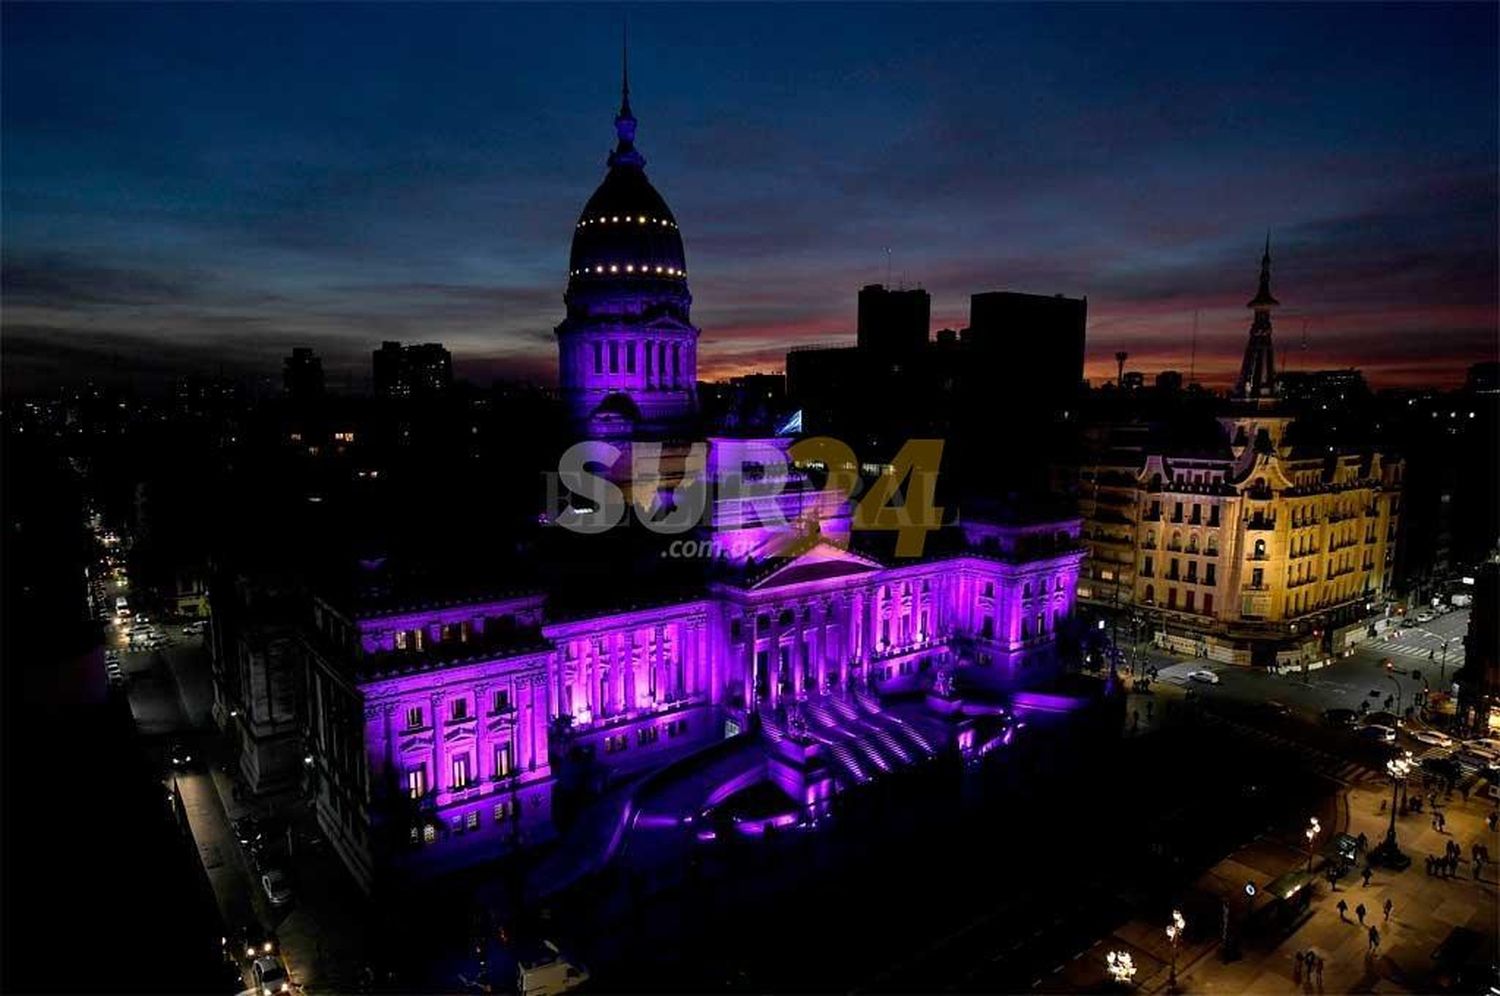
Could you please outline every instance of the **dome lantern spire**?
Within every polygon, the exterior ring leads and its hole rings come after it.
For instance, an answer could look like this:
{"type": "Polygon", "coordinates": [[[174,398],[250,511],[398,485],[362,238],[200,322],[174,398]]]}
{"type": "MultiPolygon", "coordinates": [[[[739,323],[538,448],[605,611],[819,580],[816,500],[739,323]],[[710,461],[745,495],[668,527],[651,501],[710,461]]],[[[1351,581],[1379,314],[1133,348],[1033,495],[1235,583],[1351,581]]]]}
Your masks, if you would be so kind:
{"type": "Polygon", "coordinates": [[[619,166],[644,167],[644,157],[634,148],[634,143],[637,121],[632,112],[629,101],[628,57],[628,21],[622,27],[622,50],[621,107],[614,121],[618,144],[608,158],[608,165],[612,168],[619,166]]]}

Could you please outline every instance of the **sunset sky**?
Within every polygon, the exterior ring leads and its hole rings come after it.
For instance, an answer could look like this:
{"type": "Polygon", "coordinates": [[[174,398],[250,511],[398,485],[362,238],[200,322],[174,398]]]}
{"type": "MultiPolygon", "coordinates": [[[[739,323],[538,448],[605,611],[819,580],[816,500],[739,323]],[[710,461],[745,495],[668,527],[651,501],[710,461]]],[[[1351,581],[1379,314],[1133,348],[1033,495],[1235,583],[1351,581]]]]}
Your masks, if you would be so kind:
{"type": "MultiPolygon", "coordinates": [[[[1361,366],[1377,386],[1457,383],[1470,362],[1495,357],[1497,317],[1497,6],[1214,6],[631,6],[631,97],[648,172],[683,227],[704,376],[781,368],[788,346],[851,339],[857,287],[890,277],[932,292],[934,328],[966,324],[969,293],[996,288],[1089,297],[1088,374],[1113,376],[1115,350],[1130,350],[1132,369],[1186,368],[1196,309],[1199,379],[1224,384],[1243,345],[1262,241],[1271,231],[1279,340],[1286,368],[1361,366]]],[[[445,342],[462,376],[552,378],[572,226],[604,171],[619,88],[620,6],[4,5],[1,82],[4,384],[13,391],[91,373],[152,379],[179,372],[279,375],[280,359],[294,344],[318,348],[336,386],[362,387],[380,339],[445,342]]]]}

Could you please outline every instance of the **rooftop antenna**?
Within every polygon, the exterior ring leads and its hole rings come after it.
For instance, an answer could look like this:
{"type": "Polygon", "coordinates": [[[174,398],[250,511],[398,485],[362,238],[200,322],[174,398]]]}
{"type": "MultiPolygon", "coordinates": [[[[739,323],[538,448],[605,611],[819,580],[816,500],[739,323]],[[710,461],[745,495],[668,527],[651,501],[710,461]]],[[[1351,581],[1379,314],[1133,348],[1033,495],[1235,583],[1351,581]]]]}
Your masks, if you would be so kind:
{"type": "Polygon", "coordinates": [[[885,251],[887,259],[887,270],[885,284],[887,288],[891,288],[892,256],[892,251],[890,247],[886,247],[885,251]]]}
{"type": "Polygon", "coordinates": [[[1196,350],[1199,327],[1199,309],[1195,308],[1193,312],[1193,318],[1190,355],[1190,366],[1188,378],[1188,385],[1191,386],[1195,380],[1196,350]]]}

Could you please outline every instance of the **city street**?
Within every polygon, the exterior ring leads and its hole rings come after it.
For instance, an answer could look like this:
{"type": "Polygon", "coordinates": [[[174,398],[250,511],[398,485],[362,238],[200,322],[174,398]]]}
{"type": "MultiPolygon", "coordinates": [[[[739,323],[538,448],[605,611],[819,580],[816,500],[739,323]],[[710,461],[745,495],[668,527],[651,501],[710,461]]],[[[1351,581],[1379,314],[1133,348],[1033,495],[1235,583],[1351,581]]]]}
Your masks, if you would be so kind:
{"type": "Polygon", "coordinates": [[[1325,667],[1303,671],[1299,669],[1273,674],[1263,669],[1231,666],[1207,660],[1181,657],[1153,648],[1143,649],[1140,660],[1158,667],[1160,681],[1197,690],[1206,700],[1277,701],[1308,718],[1316,719],[1328,708],[1357,709],[1365,701],[1373,712],[1383,708],[1386,695],[1399,695],[1398,713],[1412,705],[1414,695],[1429,687],[1433,692],[1450,691],[1453,673],[1462,663],[1462,639],[1468,625],[1469,610],[1462,609],[1441,615],[1427,626],[1391,631],[1390,639],[1376,638],[1357,645],[1350,656],[1339,658],[1325,667]],[[1197,670],[1209,670],[1219,677],[1217,685],[1193,681],[1186,676],[1197,670]],[[1382,664],[1388,658],[1395,667],[1388,673],[1382,664]],[[1442,645],[1448,643],[1447,661],[1443,660],[1442,645]]]}

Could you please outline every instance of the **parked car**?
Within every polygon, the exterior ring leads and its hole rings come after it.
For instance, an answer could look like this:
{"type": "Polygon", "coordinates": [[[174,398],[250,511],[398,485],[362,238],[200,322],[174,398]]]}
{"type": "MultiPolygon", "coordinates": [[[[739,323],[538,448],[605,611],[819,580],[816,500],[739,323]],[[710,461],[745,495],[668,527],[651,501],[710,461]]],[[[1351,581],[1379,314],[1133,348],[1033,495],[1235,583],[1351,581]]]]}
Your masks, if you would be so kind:
{"type": "Polygon", "coordinates": [[[1188,673],[1186,677],[1190,680],[1210,684],[1216,684],[1220,683],[1220,678],[1215,672],[1205,669],[1200,669],[1188,673]]]}
{"type": "Polygon", "coordinates": [[[538,945],[517,952],[517,988],[521,996],[549,996],[567,992],[584,984],[589,978],[589,973],[582,967],[571,963],[551,941],[543,941],[538,945]]]}
{"type": "Polygon", "coordinates": [[[285,967],[279,957],[273,955],[257,958],[253,963],[252,974],[257,996],[269,996],[290,991],[291,981],[285,967]]]}
{"type": "Polygon", "coordinates": [[[271,867],[261,875],[261,884],[268,899],[273,907],[281,907],[291,903],[293,896],[293,891],[288,877],[285,871],[278,867],[271,867]]]}
{"type": "Polygon", "coordinates": [[[1429,610],[1425,610],[1417,614],[1415,620],[1417,624],[1425,624],[1430,622],[1437,617],[1435,613],[1429,610]]]}
{"type": "Polygon", "coordinates": [[[1377,724],[1368,724],[1360,729],[1359,736],[1363,739],[1384,743],[1394,743],[1396,739],[1396,732],[1394,728],[1377,724]]]}
{"type": "Polygon", "coordinates": [[[1411,732],[1412,738],[1421,743],[1436,747],[1447,748],[1453,745],[1453,738],[1439,731],[1428,729],[1411,732]]]}
{"type": "Polygon", "coordinates": [[[1404,727],[1404,720],[1394,713],[1386,711],[1372,711],[1365,718],[1366,725],[1381,725],[1398,729],[1404,727]]]}
{"type": "Polygon", "coordinates": [[[1335,727],[1354,727],[1357,723],[1357,714],[1355,710],[1343,708],[1331,708],[1323,711],[1322,716],[1324,724],[1335,727]]]}
{"type": "Polygon", "coordinates": [[[1482,749],[1490,751],[1500,756],[1500,738],[1485,737],[1483,738],[1476,738],[1466,741],[1466,746],[1476,746],[1482,749]]]}

